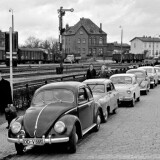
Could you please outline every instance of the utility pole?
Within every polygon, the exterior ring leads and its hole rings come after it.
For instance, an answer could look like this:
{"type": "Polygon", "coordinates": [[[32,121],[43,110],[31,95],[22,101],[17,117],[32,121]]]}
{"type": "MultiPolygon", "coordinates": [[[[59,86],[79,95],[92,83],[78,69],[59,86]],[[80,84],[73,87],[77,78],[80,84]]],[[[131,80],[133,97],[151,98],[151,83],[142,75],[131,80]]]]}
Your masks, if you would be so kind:
{"type": "Polygon", "coordinates": [[[74,12],[73,11],[75,10],[73,8],[69,9],[63,9],[63,7],[60,7],[60,9],[58,9],[58,12],[59,16],[58,14],[59,20],[59,52],[62,56],[62,36],[65,31],[65,28],[63,28],[63,16],[64,16],[66,11],[74,12]]]}

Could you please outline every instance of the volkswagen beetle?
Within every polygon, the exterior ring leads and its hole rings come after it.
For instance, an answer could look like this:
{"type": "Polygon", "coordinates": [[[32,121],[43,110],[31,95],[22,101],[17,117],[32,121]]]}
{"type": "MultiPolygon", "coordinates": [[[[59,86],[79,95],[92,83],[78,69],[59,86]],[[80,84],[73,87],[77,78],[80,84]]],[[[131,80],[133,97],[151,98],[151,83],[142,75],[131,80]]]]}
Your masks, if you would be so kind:
{"type": "Polygon", "coordinates": [[[99,110],[100,109],[98,105],[94,100],[90,88],[86,84],[79,82],[71,82],[61,82],[51,83],[43,86],[36,90],[31,103],[31,106],[28,108],[23,116],[18,117],[12,121],[10,127],[8,131],[8,141],[14,143],[16,148],[17,154],[23,154],[25,147],[29,145],[42,145],[56,143],[65,143],[67,148],[70,153],[76,153],[76,144],[78,140],[82,138],[84,134],[85,134],[92,129],[98,131],[100,127],[101,120],[99,110]]]}
{"type": "Polygon", "coordinates": [[[97,103],[99,103],[99,106],[101,106],[101,118],[102,122],[106,122],[110,113],[116,113],[116,109],[118,108],[119,99],[119,95],[117,90],[116,92],[114,85],[111,80],[102,78],[98,79],[89,79],[84,81],[83,83],[85,83],[91,88],[93,95],[93,96],[97,103]]]}

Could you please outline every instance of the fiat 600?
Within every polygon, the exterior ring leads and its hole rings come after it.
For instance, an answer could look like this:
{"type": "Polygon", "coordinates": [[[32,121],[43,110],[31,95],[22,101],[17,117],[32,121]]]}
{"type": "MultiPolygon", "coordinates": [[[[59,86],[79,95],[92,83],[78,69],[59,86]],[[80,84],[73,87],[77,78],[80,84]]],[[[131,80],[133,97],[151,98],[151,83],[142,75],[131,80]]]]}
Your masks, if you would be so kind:
{"type": "Polygon", "coordinates": [[[76,144],[79,139],[82,138],[84,134],[93,129],[97,132],[99,130],[101,121],[99,107],[97,103],[94,101],[91,90],[86,84],[79,82],[68,82],[60,82],[48,84],[41,87],[36,91],[33,97],[30,108],[28,108],[23,116],[18,117],[12,121],[8,133],[8,141],[14,143],[18,155],[24,153],[24,148],[28,145],[40,145],[56,143],[64,143],[67,150],[71,153],[76,153],[76,144]]]}
{"type": "Polygon", "coordinates": [[[140,91],[145,93],[147,96],[148,91],[149,93],[150,85],[150,80],[147,74],[147,73],[148,72],[143,69],[131,69],[126,72],[127,73],[135,74],[137,76],[137,80],[139,84],[140,88],[140,91]]]}
{"type": "Polygon", "coordinates": [[[135,74],[115,74],[110,77],[111,81],[113,82],[116,89],[117,91],[118,89],[119,95],[119,102],[125,101],[129,102],[132,107],[134,107],[136,99],[138,102],[140,99],[140,88],[138,82],[137,83],[137,78],[135,74]]]}
{"type": "Polygon", "coordinates": [[[109,113],[116,113],[116,109],[118,108],[119,95],[117,90],[116,92],[114,85],[111,80],[107,79],[89,79],[84,81],[91,89],[93,94],[93,96],[96,101],[101,107],[101,118],[102,122],[106,122],[108,118],[109,113]]]}

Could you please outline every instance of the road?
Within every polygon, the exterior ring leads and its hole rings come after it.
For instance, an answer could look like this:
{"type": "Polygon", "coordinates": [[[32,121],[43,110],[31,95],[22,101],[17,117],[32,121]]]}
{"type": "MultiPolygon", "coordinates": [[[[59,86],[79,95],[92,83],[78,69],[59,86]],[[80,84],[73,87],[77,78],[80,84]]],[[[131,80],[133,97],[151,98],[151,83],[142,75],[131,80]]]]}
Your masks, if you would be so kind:
{"type": "MultiPolygon", "coordinates": [[[[94,159],[115,160],[119,160],[123,159],[128,160],[132,159],[143,160],[141,159],[149,160],[153,160],[155,159],[160,160],[160,95],[160,85],[155,88],[150,90],[149,95],[141,95],[141,101],[136,103],[135,107],[131,108],[127,107],[121,107],[117,109],[117,114],[110,116],[107,123],[101,125],[100,131],[96,133],[94,132],[88,134],[78,143],[77,148],[77,152],[74,154],[69,154],[64,150],[62,145],[58,146],[52,146],[40,147],[29,150],[23,155],[21,156],[14,154],[8,157],[7,159],[14,160],[46,160],[73,160],[94,159]]],[[[14,147],[13,145],[8,148],[8,153],[15,153],[14,147]]]]}

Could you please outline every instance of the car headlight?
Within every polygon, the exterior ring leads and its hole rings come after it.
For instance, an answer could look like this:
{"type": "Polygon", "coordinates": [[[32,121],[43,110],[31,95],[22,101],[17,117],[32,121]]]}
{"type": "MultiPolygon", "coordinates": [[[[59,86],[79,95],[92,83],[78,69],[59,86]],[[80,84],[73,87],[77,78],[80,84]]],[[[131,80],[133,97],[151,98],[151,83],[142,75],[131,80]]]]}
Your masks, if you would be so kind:
{"type": "Polygon", "coordinates": [[[126,91],[128,92],[126,93],[131,94],[131,91],[129,90],[126,91]]]}
{"type": "Polygon", "coordinates": [[[55,123],[54,128],[55,131],[60,134],[64,132],[66,128],[64,123],[61,121],[59,121],[55,123]]]}
{"type": "Polygon", "coordinates": [[[18,122],[13,122],[11,125],[11,130],[13,134],[17,134],[21,129],[22,125],[18,122]]]}

